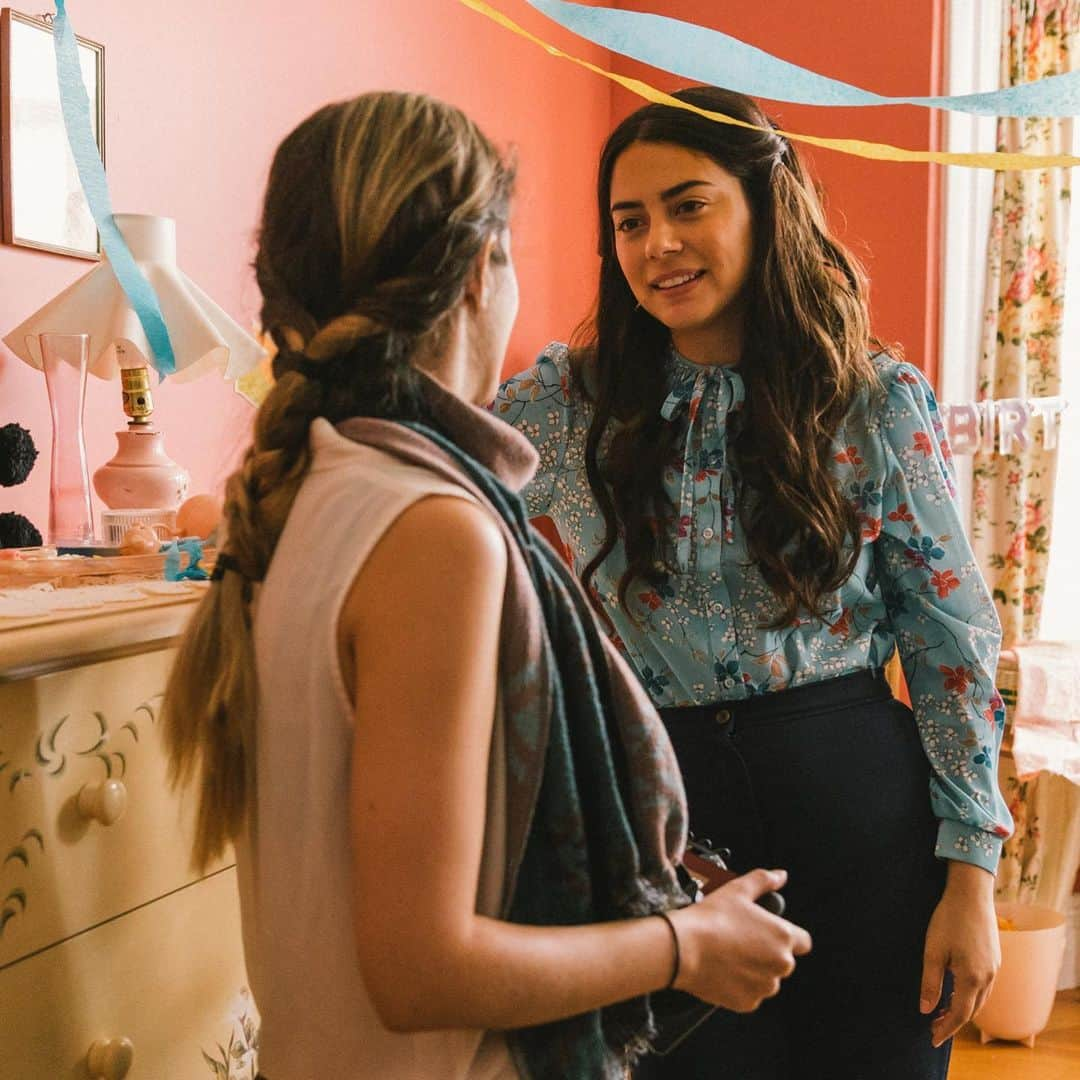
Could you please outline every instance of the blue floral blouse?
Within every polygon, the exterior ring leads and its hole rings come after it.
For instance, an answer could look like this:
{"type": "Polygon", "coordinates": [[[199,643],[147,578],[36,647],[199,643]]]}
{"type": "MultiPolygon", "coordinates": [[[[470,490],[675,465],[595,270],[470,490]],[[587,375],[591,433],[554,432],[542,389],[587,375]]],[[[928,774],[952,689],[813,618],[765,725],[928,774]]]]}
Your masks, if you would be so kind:
{"type": "MultiPolygon", "coordinates": [[[[996,764],[1004,723],[1004,707],[994,684],[1001,632],[992,601],[969,548],[954,500],[950,451],[932,390],[917,368],[882,355],[876,362],[883,390],[863,393],[835,438],[835,474],[858,512],[864,543],[853,575],[829,600],[825,619],[805,614],[781,629],[763,629],[779,612],[779,603],[750,560],[736,507],[740,479],[726,448],[729,417],[744,405],[745,386],[736,368],[698,365],[674,353],[670,360],[670,390],[661,414],[686,432],[681,453],[665,474],[665,487],[678,509],[675,569],[658,587],[630,588],[634,620],[618,605],[617,584],[627,563],[620,543],[593,577],[598,599],[615,627],[615,640],[658,706],[685,706],[737,699],[883,666],[898,646],[921,738],[932,768],[931,803],[940,823],[936,854],[994,869],[1012,822],[996,783],[996,764]]],[[[585,473],[585,445],[592,407],[573,380],[565,345],[547,347],[535,366],[504,383],[492,409],[527,435],[540,453],[540,469],[524,493],[532,516],[549,516],[557,526],[579,573],[603,543],[605,526],[585,473]]]]}

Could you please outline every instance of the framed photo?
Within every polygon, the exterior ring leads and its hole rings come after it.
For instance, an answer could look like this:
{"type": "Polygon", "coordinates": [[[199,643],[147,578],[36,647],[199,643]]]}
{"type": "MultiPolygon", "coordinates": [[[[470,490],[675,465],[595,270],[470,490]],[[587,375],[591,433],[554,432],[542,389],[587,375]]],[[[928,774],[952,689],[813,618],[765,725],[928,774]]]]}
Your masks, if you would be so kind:
{"type": "MultiPolygon", "coordinates": [[[[69,146],[60,106],[52,27],[48,21],[0,8],[0,196],[4,242],[89,259],[100,259],[100,238],[83,192],[69,146]]],[[[78,52],[83,80],[88,95],[94,135],[104,163],[104,46],[77,36],[78,52]]]]}

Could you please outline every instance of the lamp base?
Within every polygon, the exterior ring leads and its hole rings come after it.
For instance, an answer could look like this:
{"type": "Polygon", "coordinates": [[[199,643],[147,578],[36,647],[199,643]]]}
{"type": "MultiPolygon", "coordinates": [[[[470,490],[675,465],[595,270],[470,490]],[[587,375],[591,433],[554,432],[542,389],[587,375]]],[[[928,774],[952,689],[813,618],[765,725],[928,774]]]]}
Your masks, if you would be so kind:
{"type": "Polygon", "coordinates": [[[93,482],[96,493],[110,509],[140,509],[150,507],[174,511],[186,497],[189,483],[189,473],[167,456],[164,446],[164,435],[149,424],[131,424],[126,431],[117,431],[118,449],[114,457],[94,473],[93,482]]]}

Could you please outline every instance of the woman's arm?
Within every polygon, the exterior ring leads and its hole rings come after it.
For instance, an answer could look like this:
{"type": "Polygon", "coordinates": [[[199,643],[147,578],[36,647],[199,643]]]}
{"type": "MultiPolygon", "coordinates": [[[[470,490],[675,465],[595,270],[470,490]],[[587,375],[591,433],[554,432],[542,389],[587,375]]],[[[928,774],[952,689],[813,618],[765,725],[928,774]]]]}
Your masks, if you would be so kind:
{"type": "Polygon", "coordinates": [[[992,599],[968,542],[954,497],[947,442],[932,391],[922,375],[909,364],[898,364],[892,374],[880,420],[886,474],[883,485],[881,533],[874,545],[875,564],[889,621],[894,632],[922,742],[932,769],[931,802],[940,823],[937,848],[938,857],[972,863],[995,873],[1003,839],[1011,832],[1011,820],[997,785],[997,763],[1004,724],[1004,709],[995,684],[1001,630],[992,599]]]}
{"type": "MultiPolygon", "coordinates": [[[[459,497],[431,497],[408,509],[385,535],[359,574],[341,618],[356,672],[356,715],[352,775],[355,922],[359,964],[383,1023],[395,1031],[450,1027],[505,1028],[539,1024],[663,987],[672,972],[673,949],[668,928],[657,917],[562,929],[507,924],[475,913],[485,820],[489,750],[495,709],[498,644],[507,557],[501,534],[486,512],[459,497]]],[[[673,914],[683,955],[680,987],[746,1011],[774,992],[810,941],[805,932],[755,906],[755,897],[782,884],[782,874],[759,871],[716,892],[706,902],[673,914]]]]}
{"type": "Polygon", "coordinates": [[[931,1026],[936,1046],[952,1036],[973,1015],[989,991],[1001,959],[993,905],[994,877],[1003,837],[1009,834],[1011,822],[997,785],[997,763],[1005,715],[994,683],[1000,637],[997,615],[965,535],[955,501],[947,442],[932,391],[918,371],[904,363],[895,370],[881,419],[887,476],[883,487],[882,532],[875,546],[876,563],[889,618],[895,633],[922,741],[933,771],[930,798],[940,820],[937,855],[949,861],[945,892],[931,920],[925,942],[920,1008],[930,1014],[938,1004],[946,969],[955,977],[952,1000],[931,1026]]]}
{"type": "Polygon", "coordinates": [[[531,518],[548,517],[556,496],[556,482],[565,466],[567,444],[575,417],[574,396],[568,352],[564,345],[552,344],[544,351],[533,366],[507,379],[501,386],[491,408],[492,413],[513,426],[532,442],[540,458],[536,474],[522,492],[531,518]]]}

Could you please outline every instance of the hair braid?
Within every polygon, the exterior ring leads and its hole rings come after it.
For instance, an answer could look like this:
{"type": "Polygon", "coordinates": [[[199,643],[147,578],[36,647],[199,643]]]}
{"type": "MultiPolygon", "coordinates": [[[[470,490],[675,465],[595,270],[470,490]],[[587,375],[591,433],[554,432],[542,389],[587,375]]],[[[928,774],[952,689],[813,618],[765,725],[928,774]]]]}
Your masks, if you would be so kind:
{"type": "Polygon", "coordinates": [[[254,269],[263,299],[261,321],[278,349],[274,362],[275,383],[256,416],[252,445],[225,487],[225,548],[236,571],[226,573],[204,599],[185,636],[166,694],[164,726],[174,782],[186,781],[202,766],[194,861],[201,866],[220,853],[241,826],[252,792],[257,692],[250,606],[254,584],[264,578],[310,462],[309,432],[315,417],[335,422],[355,414],[414,420],[425,415],[415,361],[420,351],[437,349],[464,294],[467,278],[487,239],[506,228],[512,174],[480,131],[460,111],[420,95],[377,93],[319,110],[282,142],[272,163],[254,269]]]}

